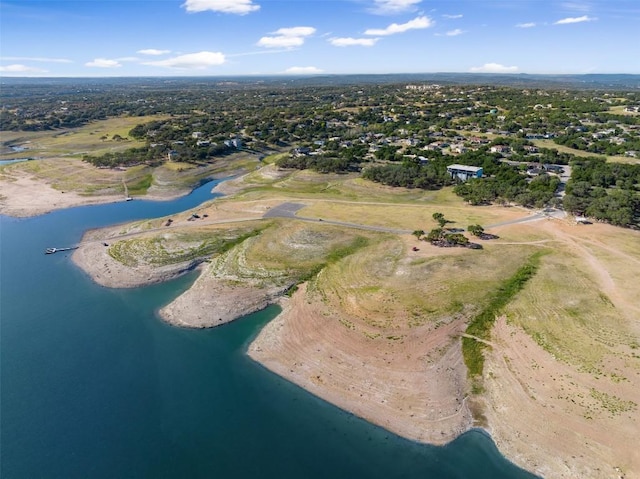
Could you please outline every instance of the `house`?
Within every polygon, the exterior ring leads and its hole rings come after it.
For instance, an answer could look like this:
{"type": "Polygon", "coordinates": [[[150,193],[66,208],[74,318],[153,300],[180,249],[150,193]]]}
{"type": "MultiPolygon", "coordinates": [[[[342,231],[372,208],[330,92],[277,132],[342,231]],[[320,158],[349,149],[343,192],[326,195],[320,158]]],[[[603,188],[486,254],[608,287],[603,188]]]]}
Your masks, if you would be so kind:
{"type": "Polygon", "coordinates": [[[455,164],[447,166],[447,170],[453,178],[457,178],[463,181],[473,178],[481,178],[483,174],[483,168],[479,167],[463,165],[455,164]]]}
{"type": "Polygon", "coordinates": [[[490,148],[490,152],[495,153],[508,153],[510,152],[510,148],[509,146],[501,145],[495,145],[490,148]]]}
{"type": "Polygon", "coordinates": [[[308,147],[298,147],[293,150],[293,154],[296,156],[304,156],[308,155],[311,151],[312,150],[308,147]]]}
{"type": "Polygon", "coordinates": [[[233,138],[235,139],[225,140],[224,143],[226,147],[240,149],[242,148],[242,140],[238,138],[233,138]]]}
{"type": "Polygon", "coordinates": [[[564,172],[563,168],[559,165],[549,164],[544,164],[542,167],[545,171],[554,173],[558,174],[562,174],[564,172]]]}
{"type": "Polygon", "coordinates": [[[461,144],[454,144],[453,146],[452,144],[450,149],[452,153],[459,154],[465,153],[465,152],[469,150],[463,145],[461,144]]]}

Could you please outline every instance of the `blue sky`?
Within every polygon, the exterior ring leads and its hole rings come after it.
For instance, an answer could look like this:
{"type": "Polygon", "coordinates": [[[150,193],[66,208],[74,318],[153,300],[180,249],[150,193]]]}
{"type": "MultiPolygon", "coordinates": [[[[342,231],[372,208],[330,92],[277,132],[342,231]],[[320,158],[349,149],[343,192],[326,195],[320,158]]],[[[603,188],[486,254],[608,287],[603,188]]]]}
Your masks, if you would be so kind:
{"type": "Polygon", "coordinates": [[[165,76],[459,72],[524,73],[640,73],[640,0],[247,0],[114,0],[110,1],[0,0],[0,76],[165,76]]]}

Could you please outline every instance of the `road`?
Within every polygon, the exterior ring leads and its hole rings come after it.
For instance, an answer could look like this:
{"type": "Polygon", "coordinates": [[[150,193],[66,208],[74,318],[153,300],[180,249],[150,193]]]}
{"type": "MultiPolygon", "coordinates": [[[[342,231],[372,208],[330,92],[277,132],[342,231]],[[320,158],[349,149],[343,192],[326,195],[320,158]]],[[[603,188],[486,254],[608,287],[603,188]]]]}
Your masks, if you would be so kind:
{"type": "Polygon", "coordinates": [[[293,218],[298,220],[319,223],[341,226],[366,230],[379,232],[383,232],[395,234],[410,234],[412,231],[376,226],[372,226],[354,223],[343,222],[318,218],[313,218],[298,216],[297,217],[296,212],[308,205],[297,203],[283,203],[269,210],[262,218],[273,218],[277,217],[286,218],[293,218]]]}
{"type": "MultiPolygon", "coordinates": [[[[184,223],[176,224],[123,234],[117,236],[83,241],[77,244],[78,247],[93,243],[112,242],[154,232],[171,230],[177,227],[181,228],[190,227],[200,227],[210,225],[225,224],[247,222],[271,218],[286,218],[309,222],[331,225],[392,234],[412,234],[411,230],[393,228],[338,221],[322,218],[314,218],[298,216],[297,212],[308,205],[299,203],[286,202],[272,208],[261,216],[218,220],[212,219],[198,220],[188,224],[184,223]]],[[[486,230],[493,228],[554,218],[563,218],[567,215],[563,210],[546,209],[541,212],[517,219],[485,226],[486,230]]]]}

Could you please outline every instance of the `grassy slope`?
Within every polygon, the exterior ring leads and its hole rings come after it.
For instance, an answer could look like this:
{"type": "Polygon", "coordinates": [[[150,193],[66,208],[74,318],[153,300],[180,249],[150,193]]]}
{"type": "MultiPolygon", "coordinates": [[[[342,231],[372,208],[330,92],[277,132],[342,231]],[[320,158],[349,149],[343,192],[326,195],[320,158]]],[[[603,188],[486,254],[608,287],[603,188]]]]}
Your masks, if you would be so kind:
{"type": "Polygon", "coordinates": [[[130,148],[144,145],[144,142],[128,138],[130,130],[138,124],[166,118],[167,117],[158,115],[143,117],[120,117],[94,122],[75,129],[68,129],[39,132],[1,132],[2,142],[26,146],[29,150],[0,155],[0,159],[8,159],[27,156],[38,157],[71,156],[77,158],[81,158],[83,154],[90,152],[93,155],[98,156],[107,152],[120,151],[130,148]],[[112,138],[116,135],[126,139],[118,142],[112,138]],[[101,139],[106,135],[107,139],[101,139]]]}
{"type": "Polygon", "coordinates": [[[24,162],[0,167],[0,178],[8,181],[26,174],[47,182],[60,191],[73,191],[83,194],[124,194],[123,182],[126,182],[129,195],[145,195],[153,185],[154,192],[175,194],[187,191],[201,179],[222,172],[240,169],[250,170],[256,167],[257,156],[239,153],[220,158],[208,165],[202,167],[181,163],[168,163],[155,168],[140,165],[123,170],[99,169],[81,161],[84,154],[88,152],[96,156],[106,153],[142,146],[145,142],[129,139],[118,141],[112,139],[116,134],[127,139],[129,130],[138,124],[165,118],[161,116],[121,117],[92,123],[76,129],[41,132],[2,132],[2,142],[27,146],[28,151],[10,153],[6,149],[0,159],[8,159],[27,156],[41,158],[37,161],[24,162]]]}
{"type": "MultiPolygon", "coordinates": [[[[282,219],[236,246],[217,259],[219,273],[243,281],[295,282],[319,274],[312,282],[311,288],[333,304],[338,304],[345,317],[358,318],[362,333],[370,337],[400,337],[412,328],[424,326],[435,327],[456,318],[477,319],[483,311],[488,320],[480,331],[471,327],[467,333],[487,339],[494,316],[503,312],[559,360],[569,362],[581,370],[600,375],[626,375],[606,363],[607,358],[629,359],[640,345],[610,300],[589,275],[585,256],[568,245],[552,235],[538,223],[500,229],[500,240],[484,243],[484,250],[440,249],[414,239],[337,227],[319,223],[306,223],[282,219]],[[537,260],[541,265],[534,276],[518,272],[524,267],[536,269],[537,260]],[[541,248],[551,252],[538,259],[541,248]],[[411,252],[410,245],[419,246],[419,252],[411,252]]],[[[308,205],[299,215],[409,229],[434,227],[432,212],[440,211],[459,225],[494,222],[525,214],[522,210],[487,207],[475,208],[465,205],[448,190],[429,192],[386,188],[346,176],[291,172],[282,177],[270,177],[258,171],[243,180],[246,191],[216,202],[221,210],[236,207],[240,209],[287,201],[301,201],[308,205]]],[[[582,248],[589,248],[609,271],[621,294],[633,298],[634,260],[640,264],[636,233],[602,225],[600,238],[607,249],[593,245],[588,238],[576,237],[582,248]]],[[[242,235],[244,229],[230,223],[194,233],[183,231],[181,241],[202,249],[207,235],[242,235]]],[[[471,373],[479,373],[474,361],[469,361],[471,373]]],[[[163,220],[155,220],[146,227],[158,227],[163,220]]],[[[156,238],[151,243],[168,241],[156,238]]]]}

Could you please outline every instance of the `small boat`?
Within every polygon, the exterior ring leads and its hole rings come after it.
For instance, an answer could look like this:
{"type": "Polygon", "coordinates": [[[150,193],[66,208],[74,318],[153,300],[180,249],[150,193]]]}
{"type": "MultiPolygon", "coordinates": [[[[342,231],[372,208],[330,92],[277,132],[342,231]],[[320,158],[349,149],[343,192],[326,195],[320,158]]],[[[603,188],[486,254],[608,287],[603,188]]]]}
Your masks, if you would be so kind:
{"type": "Polygon", "coordinates": [[[125,201],[132,201],[133,199],[132,197],[128,196],[125,198],[125,201]]]}
{"type": "Polygon", "coordinates": [[[57,249],[55,248],[48,248],[45,250],[45,254],[52,254],[57,252],[57,249]]]}

